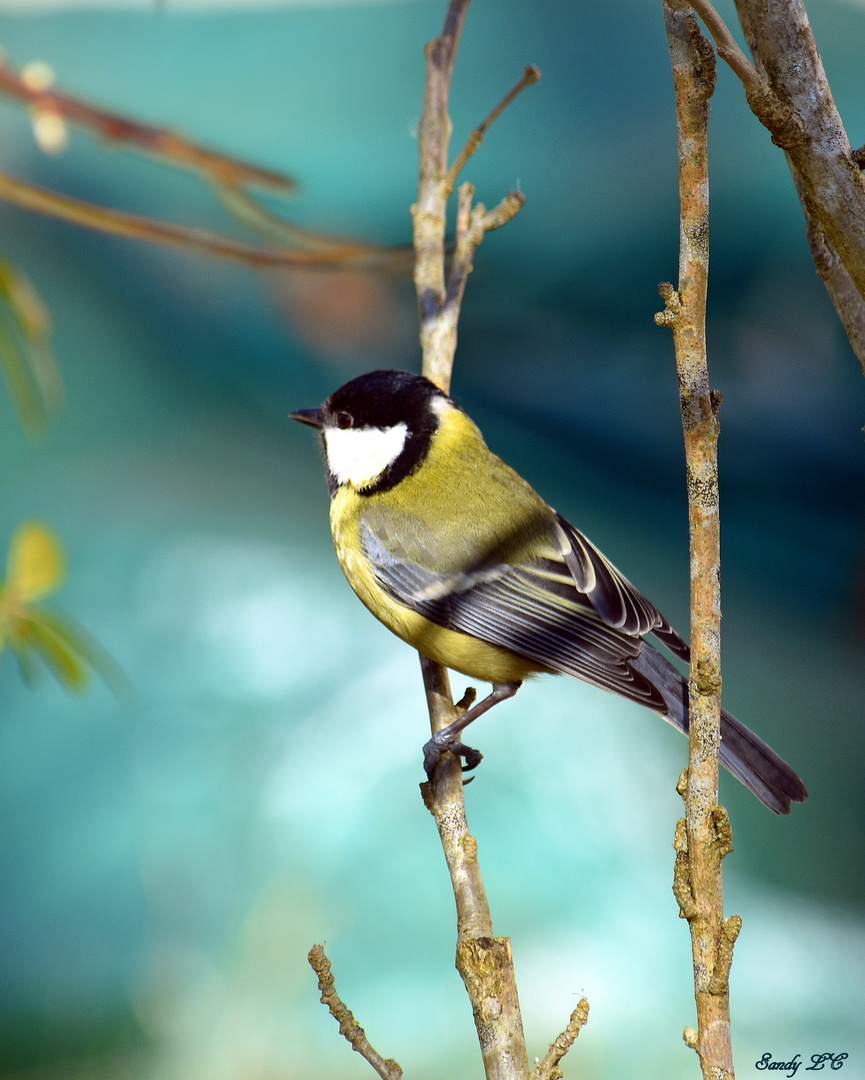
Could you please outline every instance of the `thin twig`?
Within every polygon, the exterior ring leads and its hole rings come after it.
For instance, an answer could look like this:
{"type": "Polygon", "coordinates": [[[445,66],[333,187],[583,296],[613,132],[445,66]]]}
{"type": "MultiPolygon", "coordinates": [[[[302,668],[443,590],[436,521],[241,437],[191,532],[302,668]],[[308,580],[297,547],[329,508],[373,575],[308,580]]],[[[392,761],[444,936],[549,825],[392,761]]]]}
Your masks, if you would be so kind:
{"type": "Polygon", "coordinates": [[[686,1030],[685,1039],[698,1053],[704,1080],[733,1080],[733,1062],[730,1035],[728,975],[738,923],[723,920],[722,858],[732,849],[729,819],[718,803],[720,739],[720,538],[717,461],[718,398],[710,392],[705,339],[706,297],[708,277],[708,179],[707,134],[709,103],[716,81],[715,55],[685,0],[664,0],[664,13],[675,86],[679,151],[681,219],[678,292],[669,283],[659,287],[667,308],[655,319],[673,330],[684,432],[689,512],[691,587],[691,667],[689,689],[689,761],[679,785],[687,813],[676,829],[676,859],[673,888],[683,917],[688,920],[691,936],[698,1031],[686,1030]]]}
{"type": "Polygon", "coordinates": [[[209,255],[225,258],[259,268],[286,266],[319,267],[374,267],[387,265],[391,260],[405,258],[400,249],[379,249],[342,252],[338,247],[328,251],[304,251],[259,247],[218,235],[204,229],[173,224],[119,210],[107,208],[49,190],[0,173],[0,198],[26,209],[111,234],[190,250],[209,255]]]}
{"type": "Polygon", "coordinates": [[[473,266],[473,257],[486,232],[502,227],[515,216],[524,204],[525,198],[521,192],[511,192],[491,211],[487,211],[482,203],[472,206],[474,188],[468,181],[460,186],[458,202],[456,241],[448,282],[446,297],[433,324],[441,337],[455,345],[458,320],[466,283],[473,266]]]}
{"type": "MultiPolygon", "coordinates": [[[[458,202],[456,243],[445,293],[440,301],[434,302],[426,292],[426,303],[419,305],[424,313],[421,319],[421,340],[424,353],[424,373],[447,391],[456,347],[458,322],[466,281],[473,267],[473,257],[485,234],[506,225],[519,211],[525,203],[525,196],[519,191],[510,191],[493,210],[487,211],[483,204],[472,207],[474,188],[467,182],[461,185],[458,202]]],[[[445,197],[442,201],[442,213],[447,201],[445,197]]]]}
{"type": "Polygon", "coordinates": [[[248,183],[256,184],[284,192],[295,190],[296,184],[290,177],[202,147],[186,137],[158,127],[141,123],[50,88],[35,87],[10,65],[0,58],[0,93],[29,104],[34,109],[55,114],[69,122],[95,132],[104,140],[129,146],[206,174],[214,180],[230,186],[248,183]]]}
{"type": "Polygon", "coordinates": [[[450,191],[453,191],[457,178],[467,162],[479,147],[488,128],[508,105],[514,100],[523,89],[539,80],[541,76],[540,70],[534,64],[525,68],[523,76],[504,97],[479,126],[472,131],[466,143],[448,170],[447,181],[450,191]]]}
{"type": "Polygon", "coordinates": [[[743,52],[721,17],[709,0],[690,0],[690,5],[703,21],[714,41],[719,55],[731,68],[749,92],[759,93],[768,89],[766,84],[750,61],[743,52]]]}
{"type": "Polygon", "coordinates": [[[369,1042],[363,1029],[356,1021],[351,1011],[342,1001],[336,991],[330,963],[321,945],[314,945],[308,955],[308,961],[318,977],[318,983],[321,994],[321,1002],[327,1006],[331,1014],[338,1022],[340,1032],[353,1048],[357,1052],[367,1061],[383,1080],[400,1080],[403,1074],[400,1066],[393,1059],[383,1059],[369,1042]]]}
{"type": "Polygon", "coordinates": [[[263,237],[290,248],[329,255],[337,260],[368,259],[388,270],[403,272],[410,270],[413,264],[413,250],[411,245],[384,247],[367,242],[305,229],[273,213],[241,187],[213,184],[213,190],[228,212],[237,220],[263,237]]]}
{"type": "Polygon", "coordinates": [[[471,183],[465,182],[460,187],[458,194],[458,199],[455,234],[457,247],[464,242],[464,237],[470,228],[472,205],[474,194],[474,188],[471,183]]]}
{"type": "Polygon", "coordinates": [[[559,1064],[575,1042],[583,1026],[588,1022],[589,1010],[589,1003],[586,998],[582,998],[572,1014],[566,1028],[551,1045],[543,1061],[538,1064],[532,1075],[532,1080],[561,1080],[563,1075],[559,1064]]]}
{"type": "Polygon", "coordinates": [[[450,272],[446,300],[439,315],[441,328],[456,339],[456,327],[467,278],[473,268],[473,257],[486,232],[502,227],[516,215],[524,204],[525,198],[521,192],[510,192],[491,212],[481,203],[471,206],[474,190],[471,184],[467,182],[460,186],[458,222],[455,249],[450,272]]]}

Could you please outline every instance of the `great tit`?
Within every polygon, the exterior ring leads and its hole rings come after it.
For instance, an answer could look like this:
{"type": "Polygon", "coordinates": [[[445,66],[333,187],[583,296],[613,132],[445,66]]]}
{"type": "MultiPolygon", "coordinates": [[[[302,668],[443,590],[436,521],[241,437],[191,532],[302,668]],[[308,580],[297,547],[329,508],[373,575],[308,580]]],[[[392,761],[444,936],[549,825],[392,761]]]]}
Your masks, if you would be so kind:
{"type": "MultiPolygon", "coordinates": [[[[689,647],[654,606],[576,528],[551,508],[520,475],[488,449],[478,428],[457,403],[421,375],[383,369],[357,377],[340,388],[318,408],[296,411],[290,416],[319,430],[326,464],[332,534],[339,562],[352,588],[375,617],[425,656],[469,677],[491,683],[492,692],[431,739],[424,748],[424,765],[430,778],[444,751],[458,753],[473,768],[482,755],[459,740],[465,727],[498,702],[513,695],[526,678],[539,673],[567,673],[653,709],[684,734],[688,731],[688,684],[682,673],[644,638],[650,633],[681,660],[689,661],[689,647]]],[[[721,711],[721,762],[773,812],[786,814],[808,796],[803,782],[785,761],[726,710],[721,711]]]]}

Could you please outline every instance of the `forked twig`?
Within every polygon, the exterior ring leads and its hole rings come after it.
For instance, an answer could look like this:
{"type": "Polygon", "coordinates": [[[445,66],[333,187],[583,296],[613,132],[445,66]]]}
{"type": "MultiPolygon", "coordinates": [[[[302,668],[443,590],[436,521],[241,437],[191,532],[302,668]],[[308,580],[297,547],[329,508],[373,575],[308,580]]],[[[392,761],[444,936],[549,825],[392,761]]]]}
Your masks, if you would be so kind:
{"type": "Polygon", "coordinates": [[[419,127],[420,171],[417,204],[412,208],[415,249],[415,280],[421,325],[420,332],[425,374],[445,391],[449,389],[460,307],[466,279],[472,268],[472,258],[485,233],[503,225],[517,213],[525,201],[521,192],[511,192],[491,212],[481,205],[472,210],[473,188],[462,185],[457,216],[457,241],[448,281],[445,275],[445,239],[447,223],[447,205],[460,170],[476,150],[490,124],[521,91],[541,77],[537,67],[527,67],[521,79],[473,133],[451,167],[447,163],[451,128],[448,101],[454,59],[469,0],[451,0],[442,35],[426,47],[427,75],[424,106],[419,127]]]}
{"type": "Polygon", "coordinates": [[[726,62],[739,78],[747,92],[754,94],[768,91],[768,85],[741,49],[720,15],[709,0],[690,0],[690,6],[701,18],[709,31],[715,43],[719,56],[726,62]]]}

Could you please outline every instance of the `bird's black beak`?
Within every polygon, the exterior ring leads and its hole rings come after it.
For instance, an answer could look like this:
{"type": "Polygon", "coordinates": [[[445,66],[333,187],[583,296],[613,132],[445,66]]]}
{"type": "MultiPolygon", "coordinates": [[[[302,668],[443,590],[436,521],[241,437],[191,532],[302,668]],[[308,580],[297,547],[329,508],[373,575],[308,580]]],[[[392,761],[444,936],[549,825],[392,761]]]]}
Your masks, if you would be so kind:
{"type": "Polygon", "coordinates": [[[318,408],[311,409],[302,409],[291,413],[289,417],[299,422],[321,429],[321,410],[318,408]]]}

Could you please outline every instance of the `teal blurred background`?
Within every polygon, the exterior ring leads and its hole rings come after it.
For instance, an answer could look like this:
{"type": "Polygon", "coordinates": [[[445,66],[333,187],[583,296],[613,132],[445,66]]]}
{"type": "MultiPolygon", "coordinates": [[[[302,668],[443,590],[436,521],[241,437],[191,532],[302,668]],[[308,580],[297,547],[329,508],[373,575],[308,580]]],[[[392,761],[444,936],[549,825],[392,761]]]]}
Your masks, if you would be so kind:
{"type": "MultiPolygon", "coordinates": [[[[419,367],[411,284],[348,275],[268,273],[81,231],[2,204],[2,253],[29,275],[50,307],[68,404],[43,444],[27,443],[6,393],[0,393],[0,548],[22,518],[47,520],[67,544],[70,578],[56,602],[96,635],[130,677],[132,697],[119,703],[100,683],[70,698],[47,676],[29,689],[8,654],[0,658],[2,846],[0,1036],[4,1077],[184,1080],[371,1075],[320,1004],[306,950],[324,940],[342,993],[376,1046],[415,1078],[482,1075],[470,1013],[454,964],[454,907],[435,829],[417,794],[426,721],[417,657],[369,617],[344,583],[330,545],[325,488],[313,436],[286,418],[370,366],[419,367]]],[[[739,86],[722,65],[711,117],[712,253],[709,332],[711,381],[721,390],[725,702],[800,770],[812,797],[788,819],[775,818],[726,774],[721,783],[737,846],[725,865],[726,909],[744,916],[731,980],[737,1075],[757,1077],[756,1060],[847,1051],[843,1077],[865,1077],[863,876],[865,384],[810,260],[800,209],[782,156],[748,112],[739,86]]],[[[528,202],[512,225],[485,238],[467,289],[453,389],[499,451],[648,593],[680,630],[687,628],[687,528],[678,399],[669,333],[654,326],[657,281],[676,278],[678,218],[673,99],[660,4],[623,0],[587,5],[477,1],[470,12],[453,85],[454,150],[531,62],[544,76],[499,119],[465,173],[488,205],[519,184],[528,202]]],[[[689,937],[670,890],[685,741],[652,715],[571,680],[540,680],[481,722],[474,738],[486,757],[466,796],[498,933],[511,936],[530,1054],[542,1056],[584,992],[593,1013],[564,1071],[593,1079],[698,1075],[680,1032],[693,1020],[689,937]]],[[[443,1],[199,11],[158,9],[2,13],[2,44],[13,64],[47,60],[61,89],[299,178],[300,195],[266,203],[307,226],[395,244],[409,240],[423,74],[422,45],[441,29],[443,1]]],[[[26,111],[0,100],[2,170],[92,201],[241,235],[199,180],[75,132],[65,154],[46,158],[35,148],[26,111]]],[[[865,138],[861,67],[865,10],[829,0],[810,12],[832,86],[854,146],[865,138]]]]}

